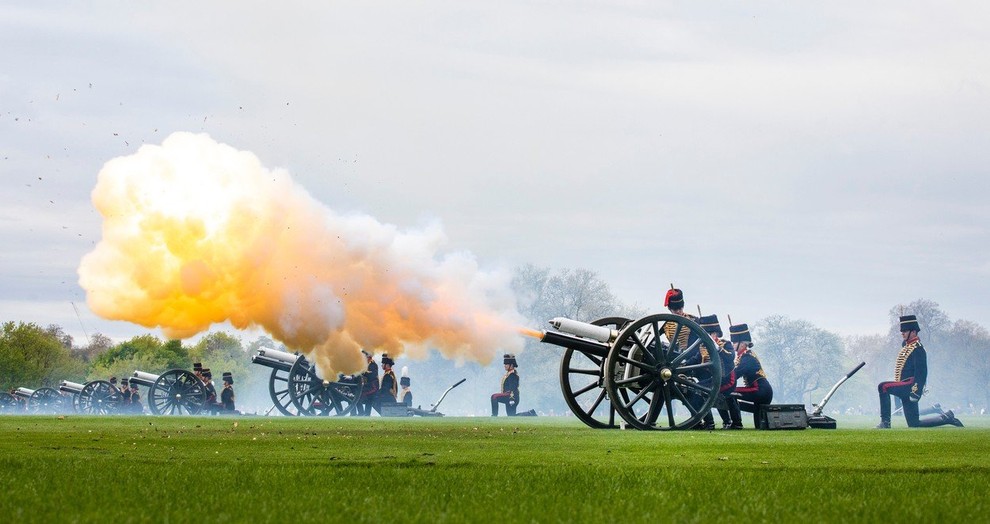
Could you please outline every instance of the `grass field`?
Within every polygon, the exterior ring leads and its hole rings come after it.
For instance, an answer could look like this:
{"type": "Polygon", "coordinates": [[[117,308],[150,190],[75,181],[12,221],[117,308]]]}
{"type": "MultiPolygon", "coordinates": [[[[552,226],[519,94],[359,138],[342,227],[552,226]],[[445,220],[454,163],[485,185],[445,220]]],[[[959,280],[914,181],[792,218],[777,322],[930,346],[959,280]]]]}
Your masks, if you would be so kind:
{"type": "Polygon", "coordinates": [[[517,418],[378,419],[328,418],[11,417],[0,417],[0,519],[6,522],[399,522],[690,522],[721,520],[768,521],[959,522],[986,521],[990,516],[987,489],[990,478],[990,422],[966,420],[968,428],[870,430],[868,420],[840,421],[840,430],[704,432],[667,433],[588,429],[573,419],[517,418]]]}

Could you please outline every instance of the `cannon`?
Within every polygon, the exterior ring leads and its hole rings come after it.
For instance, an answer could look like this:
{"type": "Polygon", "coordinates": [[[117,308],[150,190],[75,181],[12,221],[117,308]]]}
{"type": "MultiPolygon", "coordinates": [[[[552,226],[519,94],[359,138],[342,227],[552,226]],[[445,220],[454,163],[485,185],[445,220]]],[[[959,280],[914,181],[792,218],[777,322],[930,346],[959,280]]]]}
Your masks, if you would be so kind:
{"type": "Polygon", "coordinates": [[[361,377],[338,374],[336,382],[327,380],[318,375],[315,364],[309,363],[305,357],[299,356],[289,370],[287,383],[288,391],[287,396],[300,415],[311,416],[341,416],[353,414],[361,397],[363,386],[361,377]]]}
{"type": "Polygon", "coordinates": [[[50,414],[59,413],[65,410],[64,401],[63,397],[58,390],[47,387],[43,387],[36,390],[21,387],[14,390],[14,396],[19,397],[25,403],[27,412],[37,414],[50,414]]]}
{"type": "Polygon", "coordinates": [[[550,320],[551,331],[524,330],[524,334],[566,349],[560,367],[560,384],[565,401],[575,415],[589,427],[602,429],[626,426],[644,430],[677,430],[694,428],[710,410],[717,399],[722,373],[720,358],[708,358],[717,355],[717,347],[709,335],[694,320],[674,314],[652,314],[636,320],[613,316],[586,323],[560,317],[550,320]]]}
{"type": "Polygon", "coordinates": [[[74,395],[72,403],[75,411],[85,414],[113,414],[118,411],[122,401],[122,396],[119,390],[107,381],[97,380],[81,384],[69,381],[62,381],[59,386],[60,391],[74,395]]]}
{"type": "Polygon", "coordinates": [[[287,416],[294,416],[300,414],[295,409],[289,394],[289,374],[293,366],[301,356],[299,355],[272,349],[262,348],[251,358],[252,362],[272,369],[269,381],[269,390],[273,405],[278,411],[287,416]]]}
{"type": "Polygon", "coordinates": [[[187,370],[179,369],[171,369],[159,375],[136,370],[130,378],[130,382],[148,388],[147,401],[150,411],[156,415],[169,415],[181,414],[196,415],[206,407],[208,396],[205,384],[195,375],[187,370]]]}
{"type": "Polygon", "coordinates": [[[7,392],[0,392],[0,413],[7,414],[23,413],[25,408],[24,403],[19,397],[7,392]]]}

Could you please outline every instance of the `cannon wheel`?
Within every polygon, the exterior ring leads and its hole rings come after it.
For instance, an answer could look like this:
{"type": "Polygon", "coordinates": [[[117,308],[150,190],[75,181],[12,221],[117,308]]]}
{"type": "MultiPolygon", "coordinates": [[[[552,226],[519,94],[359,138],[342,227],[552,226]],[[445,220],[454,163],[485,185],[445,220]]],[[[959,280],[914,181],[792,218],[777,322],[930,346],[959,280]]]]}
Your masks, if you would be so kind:
{"type": "Polygon", "coordinates": [[[81,395],[78,393],[71,393],[71,398],[70,402],[73,412],[81,413],[80,399],[81,395]]]}
{"type": "Polygon", "coordinates": [[[288,384],[288,394],[291,401],[301,415],[312,416],[338,416],[349,415],[354,411],[361,396],[362,385],[359,377],[348,377],[338,376],[338,382],[326,381],[317,375],[315,365],[311,365],[304,357],[300,357],[293,365],[289,373],[288,384]]]}
{"type": "Polygon", "coordinates": [[[295,413],[289,410],[293,405],[292,400],[289,394],[289,387],[288,385],[290,372],[281,370],[274,367],[270,376],[269,386],[271,398],[276,408],[285,416],[295,416],[299,413],[295,413]]]}
{"type": "Polygon", "coordinates": [[[205,385],[191,372],[180,369],[174,369],[164,372],[149,389],[148,402],[150,410],[156,415],[188,414],[193,415],[198,414],[203,408],[207,399],[205,385]]]}
{"type": "Polygon", "coordinates": [[[8,414],[17,412],[21,405],[19,401],[15,396],[5,392],[0,393],[0,413],[8,414]]]}
{"type": "MultiPolygon", "coordinates": [[[[615,408],[609,400],[604,383],[605,356],[592,354],[582,351],[568,348],[563,355],[560,367],[560,381],[563,398],[576,417],[590,427],[598,429],[618,428],[615,408]],[[588,382],[593,376],[593,382],[588,382]]],[[[631,321],[625,317],[607,317],[590,322],[594,325],[610,327],[619,330],[631,321]]]]}
{"type": "Polygon", "coordinates": [[[653,314],[635,321],[623,328],[613,345],[606,360],[606,388],[616,410],[626,423],[638,429],[663,430],[688,429],[695,427],[712,408],[716,400],[721,380],[721,364],[714,341],[697,323],[687,318],[671,314],[653,314]],[[663,329],[665,323],[670,323],[675,333],[669,340],[663,329]],[[703,363],[701,357],[704,352],[713,357],[703,363]]]}
{"type": "Polygon", "coordinates": [[[122,397],[118,389],[107,381],[98,380],[86,383],[85,387],[79,395],[79,412],[86,414],[99,415],[116,413],[120,404],[122,397]]]}
{"type": "Polygon", "coordinates": [[[35,391],[28,400],[29,410],[33,413],[37,413],[52,414],[64,411],[63,398],[59,391],[48,387],[43,387],[35,391]]]}

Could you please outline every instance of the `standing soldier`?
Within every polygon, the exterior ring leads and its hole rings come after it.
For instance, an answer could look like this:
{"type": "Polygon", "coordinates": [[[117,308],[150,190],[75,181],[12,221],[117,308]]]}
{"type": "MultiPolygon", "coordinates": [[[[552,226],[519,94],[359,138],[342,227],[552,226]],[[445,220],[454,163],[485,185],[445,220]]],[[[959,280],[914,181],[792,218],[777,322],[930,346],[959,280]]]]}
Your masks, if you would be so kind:
{"type": "MultiPolygon", "coordinates": [[[[662,328],[666,337],[672,348],[675,348],[675,353],[681,353],[697,339],[696,335],[689,329],[682,327],[678,330],[680,324],[673,322],[665,322],[662,328]]],[[[675,288],[671,284],[671,289],[666,292],[664,304],[672,314],[694,321],[698,318],[684,311],[685,302],[682,290],[675,288]]],[[[699,343],[697,352],[684,359],[685,365],[695,365],[704,363],[710,360],[707,349],[699,343]]],[[[685,392],[686,399],[694,410],[698,410],[704,405],[704,399],[693,390],[685,392]]],[[[703,420],[696,425],[693,429],[714,429],[714,422],[713,418],[709,412],[703,420]]],[[[692,372],[691,376],[701,382],[710,381],[710,373],[706,370],[692,372]]]]}
{"type": "Polygon", "coordinates": [[[744,382],[744,387],[736,387],[733,394],[739,402],[740,410],[754,413],[754,425],[758,430],[760,426],[759,413],[762,406],[768,405],[772,402],[773,394],[772,388],[757,356],[751,349],[753,345],[747,324],[730,325],[730,335],[731,341],[735,346],[734,372],[736,377],[741,377],[744,382]]]}
{"type": "Polygon", "coordinates": [[[130,412],[137,414],[143,414],[144,411],[141,402],[141,396],[138,390],[138,384],[135,382],[130,382],[130,412]]]}
{"type": "Polygon", "coordinates": [[[202,368],[201,372],[204,384],[204,389],[206,393],[206,400],[204,403],[204,407],[208,410],[209,414],[216,414],[218,405],[217,400],[217,393],[212,382],[212,374],[210,368],[202,368]]]}
{"type": "Polygon", "coordinates": [[[367,370],[362,375],[363,386],[360,401],[358,407],[357,414],[363,416],[370,416],[374,400],[376,398],[380,385],[378,375],[378,365],[374,360],[372,354],[364,350],[361,351],[367,360],[367,370]]]}
{"type": "Polygon", "coordinates": [[[909,427],[932,427],[950,424],[959,427],[964,425],[956,418],[951,410],[937,416],[920,420],[918,404],[924,392],[927,376],[927,363],[926,352],[918,337],[920,326],[915,315],[900,316],[900,330],[902,337],[902,347],[895,362],[894,380],[878,384],[881,423],[876,428],[889,430],[891,417],[891,394],[901,399],[906,422],[909,427]]]}
{"type": "Polygon", "coordinates": [[[501,392],[491,395],[491,412],[493,417],[498,417],[498,404],[502,403],[506,405],[506,414],[513,417],[516,413],[516,408],[519,403],[519,377],[516,370],[517,366],[517,362],[514,354],[505,354],[503,360],[504,366],[506,371],[501,383],[501,392]]]}
{"type": "Polygon", "coordinates": [[[742,429],[741,414],[737,399],[730,394],[735,390],[736,378],[734,367],[734,351],[730,343],[722,339],[723,334],[717,315],[701,316],[698,321],[706,332],[710,334],[717,347],[723,373],[716,406],[723,423],[722,429],[742,429]]]}
{"type": "Polygon", "coordinates": [[[122,397],[121,402],[121,411],[127,412],[132,411],[130,410],[132,400],[131,393],[129,386],[129,381],[126,377],[121,380],[120,392],[122,397]]]}
{"type": "Polygon", "coordinates": [[[204,379],[202,373],[203,367],[202,369],[202,364],[199,362],[195,362],[197,363],[193,363],[193,373],[200,381],[204,381],[204,379]]]}
{"type": "Polygon", "coordinates": [[[223,384],[223,388],[221,394],[221,403],[225,414],[236,414],[235,401],[233,386],[232,372],[223,372],[222,378],[223,384]]]}
{"type": "Polygon", "coordinates": [[[410,379],[408,375],[408,367],[404,366],[401,373],[400,384],[402,388],[399,398],[399,403],[404,405],[407,407],[412,407],[413,396],[410,387],[410,379]]]}
{"type": "Polygon", "coordinates": [[[383,372],[380,384],[380,387],[376,402],[376,408],[380,414],[382,405],[396,404],[397,384],[396,378],[392,369],[394,365],[394,360],[387,354],[383,354],[381,360],[383,372]]]}

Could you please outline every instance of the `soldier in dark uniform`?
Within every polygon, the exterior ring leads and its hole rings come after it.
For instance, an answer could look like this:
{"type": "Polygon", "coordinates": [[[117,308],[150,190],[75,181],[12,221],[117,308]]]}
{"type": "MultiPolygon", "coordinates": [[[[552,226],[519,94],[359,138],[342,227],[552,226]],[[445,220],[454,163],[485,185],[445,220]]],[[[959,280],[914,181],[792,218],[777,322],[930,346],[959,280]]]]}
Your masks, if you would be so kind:
{"type": "Polygon", "coordinates": [[[223,388],[221,394],[221,402],[224,415],[225,414],[236,414],[237,412],[235,406],[235,396],[233,388],[233,380],[231,372],[223,372],[222,378],[223,384],[223,388]]]}
{"type": "Polygon", "coordinates": [[[144,411],[143,406],[141,403],[141,396],[139,392],[137,382],[130,382],[129,393],[130,391],[130,411],[135,414],[143,414],[144,411]]]}
{"type": "Polygon", "coordinates": [[[357,414],[361,416],[370,416],[375,398],[376,399],[380,386],[378,374],[378,365],[374,360],[372,354],[366,351],[362,350],[362,354],[367,358],[367,370],[362,375],[363,386],[360,400],[358,404],[357,414]]]}
{"type": "Polygon", "coordinates": [[[747,324],[730,325],[730,338],[735,347],[734,373],[737,378],[742,378],[744,382],[744,387],[737,387],[731,395],[736,397],[739,402],[740,410],[754,413],[754,427],[759,428],[760,424],[759,417],[760,407],[771,404],[773,397],[773,391],[760,362],[755,353],[751,351],[752,345],[751,336],[747,324]]]}
{"type": "Polygon", "coordinates": [[[375,404],[380,414],[382,405],[392,405],[396,403],[397,385],[396,377],[392,369],[394,365],[394,360],[387,354],[383,354],[381,360],[383,372],[378,393],[375,404]]]}
{"type": "Polygon", "coordinates": [[[906,421],[909,427],[932,427],[951,424],[959,427],[963,425],[951,411],[921,420],[919,414],[918,403],[923,395],[927,377],[927,359],[925,350],[918,337],[920,326],[915,315],[900,316],[900,330],[903,340],[901,349],[895,362],[894,380],[878,384],[878,391],[880,399],[880,413],[881,421],[877,428],[882,429],[890,429],[891,411],[891,396],[900,397],[906,421]]]}
{"type": "Polygon", "coordinates": [[[734,365],[735,350],[729,342],[721,339],[723,335],[717,315],[701,316],[698,321],[702,328],[710,334],[718,349],[718,354],[723,372],[719,393],[716,403],[717,409],[723,424],[722,428],[735,430],[743,428],[739,406],[736,398],[730,395],[735,391],[736,379],[734,365]]]}
{"type": "Polygon", "coordinates": [[[193,363],[193,373],[200,381],[204,381],[202,373],[203,368],[201,363],[199,362],[195,362],[197,363],[193,363]]]}
{"type": "Polygon", "coordinates": [[[217,393],[215,387],[212,382],[212,374],[210,368],[203,368],[201,372],[204,384],[204,389],[206,393],[206,400],[204,403],[204,408],[208,410],[209,414],[213,415],[217,414],[219,405],[217,401],[217,393]]]}
{"type": "Polygon", "coordinates": [[[516,409],[519,403],[519,377],[516,370],[517,366],[517,362],[513,354],[504,354],[503,363],[506,371],[501,383],[501,392],[491,395],[491,412],[493,417],[498,416],[498,405],[501,403],[506,405],[506,414],[513,417],[516,413],[516,409]]]}
{"type": "Polygon", "coordinates": [[[408,368],[403,366],[400,381],[400,385],[402,389],[400,393],[398,402],[408,407],[412,407],[413,397],[410,387],[411,382],[408,376],[408,368]]]}
{"type": "MultiPolygon", "coordinates": [[[[662,329],[668,341],[678,354],[682,352],[697,340],[697,336],[689,329],[682,327],[678,330],[678,324],[673,322],[665,322],[662,329]]],[[[671,287],[665,295],[664,305],[671,313],[695,321],[699,319],[684,311],[685,302],[682,290],[671,287]]],[[[707,362],[711,359],[706,348],[699,344],[696,351],[684,360],[684,365],[695,365],[707,362]]],[[[705,399],[691,388],[683,392],[685,397],[695,410],[699,410],[704,404],[705,399]]],[[[707,370],[700,370],[689,373],[693,378],[697,380],[699,384],[710,383],[711,375],[707,370]]],[[[696,425],[693,429],[714,429],[714,420],[709,412],[703,420],[696,425]]]]}
{"type": "Polygon", "coordinates": [[[121,406],[120,410],[126,412],[130,412],[131,398],[131,393],[129,387],[129,381],[125,376],[121,381],[119,390],[121,394],[121,406]]]}

